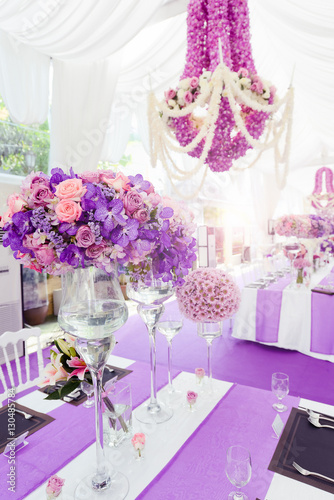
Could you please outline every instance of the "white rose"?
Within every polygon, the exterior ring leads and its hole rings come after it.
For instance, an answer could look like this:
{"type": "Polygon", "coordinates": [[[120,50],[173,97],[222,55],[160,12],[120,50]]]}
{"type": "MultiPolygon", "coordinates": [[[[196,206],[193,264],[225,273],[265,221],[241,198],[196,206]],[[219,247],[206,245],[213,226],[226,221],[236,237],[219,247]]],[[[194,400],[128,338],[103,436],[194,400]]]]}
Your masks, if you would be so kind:
{"type": "Polygon", "coordinates": [[[175,100],[171,99],[168,101],[168,105],[173,108],[177,105],[176,104],[175,100]]]}
{"type": "Polygon", "coordinates": [[[212,74],[210,71],[203,71],[203,72],[200,78],[205,79],[210,79],[212,74]]]}
{"type": "Polygon", "coordinates": [[[185,90],[181,89],[179,91],[178,89],[177,96],[178,100],[183,99],[185,92],[185,90]]]}
{"type": "Polygon", "coordinates": [[[240,87],[242,86],[247,89],[249,89],[251,85],[250,79],[244,77],[240,79],[239,82],[240,87]]]}
{"type": "Polygon", "coordinates": [[[190,78],[186,78],[186,79],[181,80],[178,85],[180,89],[188,90],[190,86],[190,80],[191,80],[190,78]]]}
{"type": "Polygon", "coordinates": [[[270,91],[269,88],[265,87],[264,87],[263,91],[262,98],[267,99],[269,99],[270,95],[270,91]]]}

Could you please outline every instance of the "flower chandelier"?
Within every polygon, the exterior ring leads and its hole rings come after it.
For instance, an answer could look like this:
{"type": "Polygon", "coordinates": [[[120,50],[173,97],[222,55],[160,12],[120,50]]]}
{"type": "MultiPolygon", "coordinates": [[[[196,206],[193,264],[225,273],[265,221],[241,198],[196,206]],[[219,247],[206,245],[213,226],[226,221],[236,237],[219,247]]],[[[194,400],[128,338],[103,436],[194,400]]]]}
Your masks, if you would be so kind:
{"type": "Polygon", "coordinates": [[[309,196],[312,206],[316,209],[317,213],[322,213],[334,216],[334,194],[333,177],[333,173],[331,169],[327,167],[322,167],[318,169],[315,175],[315,186],[312,194],[309,196]],[[325,176],[325,191],[322,195],[323,181],[323,176],[325,176]]]}
{"type": "Polygon", "coordinates": [[[208,167],[215,172],[228,171],[233,165],[233,161],[245,155],[249,148],[258,148],[261,152],[271,147],[275,147],[275,160],[277,181],[280,187],[284,187],[287,174],[293,100],[293,90],[291,85],[284,98],[278,99],[275,87],[257,75],[251,51],[248,8],[246,0],[190,0],[188,6],[187,29],[187,49],[185,69],[177,88],[166,91],[164,100],[160,101],[151,93],[149,101],[149,115],[152,164],[156,165],[158,159],[162,162],[172,182],[184,180],[193,176],[206,164],[204,175],[197,191],[199,191],[204,181],[208,167]],[[180,168],[174,161],[172,152],[185,153],[199,160],[191,171],[180,168]],[[280,119],[277,123],[269,119],[280,109],[280,119]],[[286,142],[283,154],[279,150],[279,143],[284,137],[286,142]],[[279,172],[279,163],[285,163],[283,177],[279,172]],[[259,140],[268,124],[264,140],[259,140]]]}

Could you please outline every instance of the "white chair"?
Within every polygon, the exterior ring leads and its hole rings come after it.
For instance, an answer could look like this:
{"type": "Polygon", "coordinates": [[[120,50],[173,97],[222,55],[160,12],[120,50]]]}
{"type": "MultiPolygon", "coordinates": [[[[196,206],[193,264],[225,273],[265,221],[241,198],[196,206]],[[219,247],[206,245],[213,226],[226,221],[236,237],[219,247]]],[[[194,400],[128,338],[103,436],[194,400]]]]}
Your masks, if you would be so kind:
{"type": "Polygon", "coordinates": [[[24,328],[16,332],[7,331],[0,336],[0,353],[2,351],[5,361],[4,365],[0,365],[0,380],[2,384],[4,392],[0,396],[0,403],[7,398],[8,385],[4,373],[3,368],[5,364],[11,388],[15,388],[16,393],[20,392],[37,384],[43,372],[44,365],[40,340],[41,329],[37,327],[32,328],[24,328]],[[23,380],[22,373],[21,364],[23,361],[19,356],[17,346],[18,342],[22,341],[26,341],[32,337],[36,337],[37,343],[37,358],[38,376],[32,379],[30,361],[27,348],[25,351],[24,361],[25,369],[25,380],[23,380]],[[14,353],[14,359],[10,361],[10,353],[14,353]],[[16,383],[13,376],[16,373],[18,381],[16,383]]]}

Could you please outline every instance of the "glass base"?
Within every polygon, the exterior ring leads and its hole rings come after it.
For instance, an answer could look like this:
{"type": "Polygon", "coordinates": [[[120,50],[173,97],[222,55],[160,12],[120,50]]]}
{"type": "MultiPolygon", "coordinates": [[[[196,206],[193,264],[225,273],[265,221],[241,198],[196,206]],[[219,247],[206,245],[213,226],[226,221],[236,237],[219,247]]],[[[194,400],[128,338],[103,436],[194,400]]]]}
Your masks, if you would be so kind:
{"type": "Polygon", "coordinates": [[[86,400],[83,404],[83,407],[88,408],[95,407],[95,402],[94,398],[90,400],[86,400]]]}
{"type": "Polygon", "coordinates": [[[248,500],[248,496],[241,492],[231,492],[228,497],[228,500],[248,500]]]}
{"type": "Polygon", "coordinates": [[[159,424],[168,421],[173,415],[173,410],[163,403],[159,402],[158,404],[152,405],[148,403],[139,408],[135,412],[135,416],[137,420],[145,424],[149,424],[154,423],[159,424]]]}
{"type": "Polygon", "coordinates": [[[160,391],[159,396],[159,400],[160,400],[168,407],[179,407],[184,397],[184,394],[180,391],[176,390],[170,391],[166,388],[160,391]]]}
{"type": "Polygon", "coordinates": [[[280,403],[275,403],[272,405],[274,409],[278,412],[283,412],[287,411],[288,407],[280,403]]]}
{"type": "Polygon", "coordinates": [[[106,484],[104,488],[98,489],[93,489],[93,480],[95,473],[91,474],[82,480],[78,485],[75,491],[75,500],[97,500],[101,499],[118,500],[123,500],[127,496],[129,489],[129,484],[128,479],[124,475],[119,472],[114,471],[110,471],[110,481],[106,484]]]}

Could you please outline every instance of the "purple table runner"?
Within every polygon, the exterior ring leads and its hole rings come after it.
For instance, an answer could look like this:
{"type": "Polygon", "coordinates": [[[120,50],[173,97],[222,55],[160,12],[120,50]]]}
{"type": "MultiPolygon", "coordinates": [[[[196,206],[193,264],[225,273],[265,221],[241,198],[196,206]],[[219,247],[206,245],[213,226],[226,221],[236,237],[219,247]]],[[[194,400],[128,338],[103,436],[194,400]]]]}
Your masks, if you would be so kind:
{"type": "MultiPolygon", "coordinates": [[[[311,342],[310,351],[323,354],[334,354],[334,296],[312,292],[311,295],[311,342]]],[[[319,283],[322,285],[327,285],[327,276],[319,283]]]]}
{"type": "Polygon", "coordinates": [[[280,319],[282,296],[282,292],[286,286],[290,283],[290,277],[284,277],[282,278],[265,289],[257,289],[256,314],[256,340],[260,342],[274,343],[278,342],[278,336],[280,319]]]}
{"type": "MultiPolygon", "coordinates": [[[[16,493],[8,492],[7,477],[9,470],[8,459],[1,454],[0,458],[0,498],[10,498],[14,500],[21,500],[43,483],[47,481],[50,476],[54,474],[81,453],[95,441],[95,429],[94,410],[85,408],[81,405],[76,407],[66,403],[49,414],[56,419],[52,423],[27,438],[29,445],[19,452],[16,457],[16,493]]],[[[129,367],[134,371],[123,380],[131,384],[133,404],[133,408],[137,407],[149,397],[150,389],[150,368],[147,363],[137,362],[129,367]]],[[[167,371],[165,367],[157,366],[157,385],[158,389],[167,384],[167,371]]]]}
{"type": "MultiPolygon", "coordinates": [[[[250,451],[252,460],[252,476],[250,482],[243,489],[250,499],[259,498],[264,499],[274,474],[267,469],[278,442],[273,436],[272,424],[277,414],[272,408],[275,398],[271,392],[244,386],[235,385],[220,401],[212,411],[166,466],[137,498],[141,500],[172,499],[182,499],[203,500],[205,490],[205,498],[212,500],[220,500],[226,498],[234,488],[225,475],[226,453],[229,446],[239,444],[245,447],[250,451]]],[[[292,406],[298,406],[300,399],[289,395],[284,401],[288,407],[288,411],[280,415],[285,424],[292,406]]]]}

